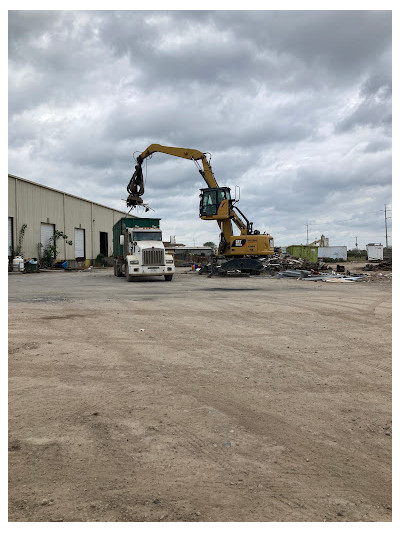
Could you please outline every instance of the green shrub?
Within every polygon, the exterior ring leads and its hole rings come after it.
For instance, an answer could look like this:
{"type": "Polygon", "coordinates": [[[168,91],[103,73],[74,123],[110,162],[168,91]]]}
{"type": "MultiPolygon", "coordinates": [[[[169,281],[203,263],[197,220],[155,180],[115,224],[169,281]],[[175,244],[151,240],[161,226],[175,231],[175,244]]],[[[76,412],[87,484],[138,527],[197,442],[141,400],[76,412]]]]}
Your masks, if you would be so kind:
{"type": "Polygon", "coordinates": [[[105,254],[99,253],[96,258],[95,261],[96,266],[104,266],[105,262],[104,261],[105,256],[103,255],[105,254]]]}
{"type": "Polygon", "coordinates": [[[57,249],[57,240],[61,239],[65,240],[67,245],[73,245],[72,240],[68,240],[68,236],[63,233],[62,231],[56,230],[53,236],[49,240],[48,244],[44,247],[40,242],[38,246],[39,252],[39,256],[41,256],[41,264],[48,268],[52,268],[54,263],[56,260],[59,253],[57,249]]]}

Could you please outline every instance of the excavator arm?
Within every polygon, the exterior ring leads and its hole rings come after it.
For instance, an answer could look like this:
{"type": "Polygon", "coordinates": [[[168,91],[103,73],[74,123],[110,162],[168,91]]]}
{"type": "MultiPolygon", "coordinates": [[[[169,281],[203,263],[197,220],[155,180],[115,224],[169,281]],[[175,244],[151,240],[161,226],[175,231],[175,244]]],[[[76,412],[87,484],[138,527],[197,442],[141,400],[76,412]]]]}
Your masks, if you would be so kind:
{"type": "Polygon", "coordinates": [[[197,150],[174,147],[168,147],[157,144],[152,144],[143,152],[137,157],[137,163],[135,166],[135,171],[127,188],[129,195],[127,202],[128,207],[133,207],[143,204],[142,196],[144,192],[144,185],[142,169],[142,161],[156,152],[159,152],[196,161],[201,160],[203,168],[198,170],[210,188],[217,188],[218,184],[215,178],[210,165],[205,154],[197,150]]]}
{"type": "Polygon", "coordinates": [[[273,251],[271,244],[274,240],[268,235],[261,236],[259,231],[253,231],[253,225],[235,205],[230,196],[230,189],[226,187],[219,187],[205,153],[192,149],[164,146],[157,144],[152,144],[136,158],[135,170],[127,187],[129,195],[126,202],[128,207],[134,207],[143,205],[144,183],[142,168],[143,161],[154,153],[158,152],[195,161],[201,175],[207,184],[207,188],[201,190],[200,217],[204,220],[216,220],[221,231],[221,235],[219,247],[219,253],[225,255],[233,255],[242,256],[247,254],[254,255],[270,255],[273,251]],[[240,231],[240,235],[235,237],[232,230],[232,221],[240,231]],[[202,168],[196,162],[201,160],[202,168]],[[244,222],[238,213],[244,218],[244,222]]]}
{"type": "MultiPolygon", "coordinates": [[[[127,207],[134,207],[143,205],[144,183],[142,168],[143,161],[154,153],[158,152],[195,161],[201,160],[203,168],[198,170],[205,181],[209,188],[219,188],[210,164],[205,154],[195,149],[190,149],[175,147],[169,147],[158,144],[152,144],[138,156],[136,160],[135,170],[129,183],[127,189],[129,195],[127,201],[127,207]]],[[[223,215],[223,219],[217,221],[224,234],[232,235],[231,219],[242,233],[240,234],[247,234],[252,225],[246,218],[246,224],[233,209],[232,203],[226,205],[224,210],[228,209],[227,213],[223,215]]],[[[201,218],[207,218],[206,216],[201,218]]]]}

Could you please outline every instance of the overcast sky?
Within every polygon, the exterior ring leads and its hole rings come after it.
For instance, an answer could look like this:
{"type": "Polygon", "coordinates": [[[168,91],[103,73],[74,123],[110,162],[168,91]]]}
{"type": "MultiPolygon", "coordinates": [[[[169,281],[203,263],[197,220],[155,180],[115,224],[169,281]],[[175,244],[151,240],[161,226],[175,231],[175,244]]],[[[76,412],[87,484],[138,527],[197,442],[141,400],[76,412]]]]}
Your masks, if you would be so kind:
{"type": "MultiPolygon", "coordinates": [[[[355,246],[356,236],[360,247],[385,240],[384,205],[391,206],[391,11],[9,11],[9,173],[121,210],[125,210],[126,188],[134,168],[134,157],[152,143],[195,149],[212,154],[211,164],[219,186],[241,187],[238,206],[258,230],[272,234],[276,245],[306,244],[308,223],[310,243],[325,234],[333,245],[355,246]]],[[[219,230],[215,221],[202,221],[198,215],[199,189],[206,186],[193,162],[157,153],[143,166],[147,182],[143,200],[151,206],[150,214],[161,218],[165,241],[172,234],[178,243],[201,245],[207,241],[218,242],[219,230]]],[[[131,213],[147,216],[142,210],[131,213]]]]}

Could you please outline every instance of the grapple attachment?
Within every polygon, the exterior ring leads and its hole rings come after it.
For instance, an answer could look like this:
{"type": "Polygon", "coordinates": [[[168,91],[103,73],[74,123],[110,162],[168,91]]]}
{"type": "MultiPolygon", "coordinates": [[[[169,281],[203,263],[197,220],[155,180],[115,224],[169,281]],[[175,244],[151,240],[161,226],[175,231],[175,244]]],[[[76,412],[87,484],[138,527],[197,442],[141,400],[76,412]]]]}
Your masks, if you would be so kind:
{"type": "Polygon", "coordinates": [[[143,204],[143,200],[141,197],[144,192],[144,183],[142,169],[140,160],[135,167],[135,171],[132,176],[127,188],[129,195],[126,201],[128,207],[135,207],[143,204]]]}

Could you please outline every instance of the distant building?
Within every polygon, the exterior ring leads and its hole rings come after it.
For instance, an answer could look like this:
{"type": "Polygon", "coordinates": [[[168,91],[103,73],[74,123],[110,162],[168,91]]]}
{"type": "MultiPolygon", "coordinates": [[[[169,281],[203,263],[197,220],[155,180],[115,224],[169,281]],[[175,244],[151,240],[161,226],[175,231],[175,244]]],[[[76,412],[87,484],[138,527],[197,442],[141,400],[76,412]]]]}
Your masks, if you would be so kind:
{"type": "Polygon", "coordinates": [[[318,246],[318,259],[335,259],[339,261],[347,261],[347,246],[318,246]]]}
{"type": "Polygon", "coordinates": [[[347,246],[327,246],[328,239],[322,235],[318,241],[313,241],[316,243],[324,243],[324,245],[320,244],[294,245],[286,247],[286,251],[292,256],[302,258],[314,263],[318,262],[318,260],[329,259],[335,259],[339,261],[347,261],[347,246]]]}
{"type": "Polygon", "coordinates": [[[328,247],[329,245],[329,239],[322,234],[320,238],[320,239],[313,241],[315,242],[310,243],[310,245],[315,245],[323,247],[328,247]]]}
{"type": "Polygon", "coordinates": [[[195,261],[202,258],[207,259],[212,255],[213,251],[211,247],[199,246],[193,246],[191,247],[179,244],[164,243],[166,249],[174,253],[174,258],[180,260],[191,262],[195,261]]]}
{"type": "Polygon", "coordinates": [[[122,217],[132,217],[123,212],[25,179],[9,174],[8,179],[8,256],[12,258],[13,252],[17,246],[21,227],[26,223],[26,228],[23,239],[22,252],[25,259],[34,257],[40,258],[42,250],[46,245],[56,230],[62,231],[74,243],[68,246],[62,238],[58,242],[59,255],[56,259],[67,260],[70,266],[83,261],[94,261],[99,254],[111,257],[113,252],[112,233],[113,225],[122,217]]]}

